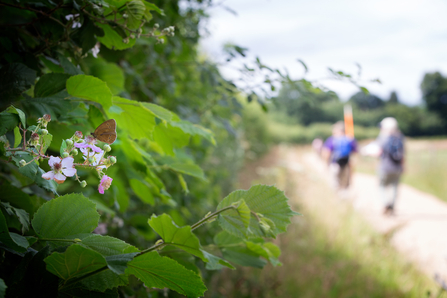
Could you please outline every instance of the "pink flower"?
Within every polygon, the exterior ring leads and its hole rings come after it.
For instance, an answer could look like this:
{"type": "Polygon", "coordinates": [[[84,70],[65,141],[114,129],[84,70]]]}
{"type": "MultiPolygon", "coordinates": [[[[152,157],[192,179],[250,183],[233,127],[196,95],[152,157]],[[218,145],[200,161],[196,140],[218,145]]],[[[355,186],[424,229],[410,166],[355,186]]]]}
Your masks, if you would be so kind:
{"type": "Polygon", "coordinates": [[[95,146],[96,142],[96,139],[91,136],[87,135],[85,138],[85,140],[80,143],[75,143],[74,146],[78,148],[90,148],[95,152],[99,153],[102,151],[99,147],[95,146]]]}
{"type": "Polygon", "coordinates": [[[73,161],[74,161],[73,157],[67,157],[61,160],[61,158],[57,157],[50,156],[48,163],[52,169],[52,170],[42,175],[42,178],[49,180],[53,179],[59,184],[63,183],[66,179],[66,177],[71,177],[76,174],[76,170],[73,166],[73,161]]]}
{"type": "Polygon", "coordinates": [[[104,194],[104,190],[108,190],[111,185],[113,179],[109,177],[106,175],[105,174],[102,178],[98,187],[98,190],[100,194],[104,194]]]}

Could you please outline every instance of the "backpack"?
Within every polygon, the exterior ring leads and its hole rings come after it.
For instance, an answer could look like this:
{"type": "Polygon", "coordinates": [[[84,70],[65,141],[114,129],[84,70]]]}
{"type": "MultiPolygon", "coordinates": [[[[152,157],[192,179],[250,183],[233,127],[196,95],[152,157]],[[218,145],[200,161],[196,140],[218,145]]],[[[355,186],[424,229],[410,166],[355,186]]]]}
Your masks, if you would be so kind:
{"type": "Polygon", "coordinates": [[[352,140],[348,138],[343,136],[344,137],[337,137],[333,139],[333,143],[332,160],[337,163],[341,167],[343,167],[347,165],[349,161],[349,157],[352,150],[352,146],[351,144],[352,140]]]}
{"type": "Polygon", "coordinates": [[[404,151],[403,141],[401,137],[391,135],[388,139],[385,144],[383,150],[383,154],[395,163],[398,164],[402,162],[404,151]]]}

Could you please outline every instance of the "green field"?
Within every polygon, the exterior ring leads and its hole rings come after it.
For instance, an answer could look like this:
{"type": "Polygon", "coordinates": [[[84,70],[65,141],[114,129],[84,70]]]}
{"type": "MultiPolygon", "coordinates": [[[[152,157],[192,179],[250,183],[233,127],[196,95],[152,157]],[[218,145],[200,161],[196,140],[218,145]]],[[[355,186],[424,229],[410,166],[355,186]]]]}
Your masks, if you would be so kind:
{"type": "MultiPolygon", "coordinates": [[[[434,195],[447,203],[447,140],[420,140],[408,139],[406,143],[406,157],[404,173],[402,178],[402,182],[412,186],[420,190],[434,195]]],[[[375,174],[375,170],[377,165],[377,159],[369,157],[365,157],[359,156],[357,160],[356,170],[363,173],[375,174]]]]}

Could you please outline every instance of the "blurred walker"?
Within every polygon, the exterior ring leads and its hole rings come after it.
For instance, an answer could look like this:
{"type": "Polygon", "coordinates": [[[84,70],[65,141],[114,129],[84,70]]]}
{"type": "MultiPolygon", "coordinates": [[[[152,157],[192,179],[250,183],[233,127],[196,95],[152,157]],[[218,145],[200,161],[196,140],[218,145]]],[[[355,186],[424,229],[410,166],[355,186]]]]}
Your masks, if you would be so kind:
{"type": "Polygon", "coordinates": [[[344,122],[340,121],[333,125],[332,130],[332,136],[327,139],[323,147],[323,156],[328,162],[330,171],[334,178],[334,184],[337,190],[347,189],[350,185],[352,172],[352,167],[351,154],[357,152],[357,147],[355,139],[345,135],[344,122]]]}

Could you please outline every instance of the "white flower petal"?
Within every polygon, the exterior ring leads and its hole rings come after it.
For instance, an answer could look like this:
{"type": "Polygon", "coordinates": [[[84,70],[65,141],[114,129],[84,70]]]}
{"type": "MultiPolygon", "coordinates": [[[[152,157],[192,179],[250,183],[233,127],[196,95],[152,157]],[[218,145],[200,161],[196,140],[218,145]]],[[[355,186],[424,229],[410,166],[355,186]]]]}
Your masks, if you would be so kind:
{"type": "Polygon", "coordinates": [[[63,167],[62,171],[65,176],[70,177],[74,176],[76,173],[76,169],[74,168],[70,168],[64,169],[63,167]]]}
{"type": "Polygon", "coordinates": [[[73,157],[69,156],[71,157],[67,157],[62,160],[62,168],[72,168],[73,166],[73,161],[74,161],[73,157]]]}
{"type": "Polygon", "coordinates": [[[55,163],[60,163],[61,161],[62,160],[58,157],[56,157],[50,156],[50,158],[48,162],[49,166],[53,168],[55,163]]]}
{"type": "Polygon", "coordinates": [[[49,172],[43,174],[42,177],[43,178],[47,180],[50,180],[54,178],[54,173],[53,171],[49,171],[49,172]]]}
{"type": "Polygon", "coordinates": [[[65,180],[66,178],[62,173],[58,173],[54,175],[54,180],[59,184],[63,183],[65,180]]]}

